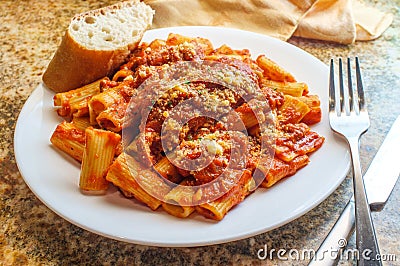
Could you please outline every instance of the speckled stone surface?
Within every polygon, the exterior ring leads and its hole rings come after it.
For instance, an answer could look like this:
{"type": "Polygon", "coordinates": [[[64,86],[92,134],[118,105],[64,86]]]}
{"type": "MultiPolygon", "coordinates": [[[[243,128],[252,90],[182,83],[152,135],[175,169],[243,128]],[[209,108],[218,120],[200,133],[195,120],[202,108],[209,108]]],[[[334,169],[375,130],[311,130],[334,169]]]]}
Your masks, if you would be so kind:
{"type": "MultiPolygon", "coordinates": [[[[26,99],[41,81],[41,77],[67,26],[71,17],[80,12],[114,3],[115,1],[89,1],[68,0],[18,1],[2,0],[0,4],[0,187],[0,265],[141,265],[306,265],[308,261],[294,260],[282,261],[275,256],[272,260],[258,260],[257,251],[266,245],[270,249],[317,249],[323,239],[333,225],[351,195],[352,187],[351,179],[347,177],[334,193],[313,210],[292,222],[272,231],[246,239],[224,244],[192,248],[160,248],[124,243],[102,237],[84,230],[66,221],[54,213],[38,200],[25,184],[16,166],[13,149],[13,134],[18,115],[26,99]]],[[[371,121],[371,128],[361,141],[361,159],[364,170],[366,169],[384,138],[391,124],[400,113],[400,86],[399,35],[400,23],[399,0],[366,1],[384,11],[394,13],[395,19],[392,25],[381,38],[370,42],[360,42],[347,46],[297,38],[292,38],[289,42],[305,50],[326,63],[333,57],[359,56],[361,58],[365,84],[369,98],[368,103],[371,121]]],[[[398,182],[384,210],[379,213],[374,213],[373,217],[382,254],[395,254],[398,261],[386,262],[386,265],[400,265],[400,182],[398,182]]],[[[340,261],[339,265],[350,265],[354,262],[340,261]]],[[[354,236],[349,243],[350,248],[354,248],[354,236]]]]}

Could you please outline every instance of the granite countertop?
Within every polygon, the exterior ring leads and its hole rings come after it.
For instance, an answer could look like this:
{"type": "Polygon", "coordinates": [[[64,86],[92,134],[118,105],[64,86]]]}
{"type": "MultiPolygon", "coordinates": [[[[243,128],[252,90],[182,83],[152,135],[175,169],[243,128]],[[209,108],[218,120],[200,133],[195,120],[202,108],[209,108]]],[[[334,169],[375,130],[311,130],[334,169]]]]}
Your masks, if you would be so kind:
{"type": "MultiPolygon", "coordinates": [[[[163,248],[124,243],[97,235],[80,228],[61,218],[45,206],[28,188],[18,170],[15,160],[13,148],[13,135],[18,115],[26,99],[41,81],[41,77],[67,26],[70,18],[77,13],[107,5],[116,1],[72,0],[44,1],[1,0],[0,8],[0,165],[0,265],[67,265],[88,264],[127,265],[136,264],[163,265],[167,264],[178,265],[188,264],[201,265],[306,265],[307,261],[281,260],[258,260],[257,251],[265,247],[277,249],[317,249],[323,239],[333,225],[351,195],[352,187],[351,178],[347,177],[332,195],[311,211],[299,218],[277,229],[250,238],[228,243],[203,247],[185,248],[163,248]]],[[[361,158],[363,169],[366,169],[393,122],[400,113],[399,101],[400,95],[399,31],[400,27],[400,0],[367,0],[383,11],[393,13],[395,18],[391,27],[378,40],[367,42],[358,42],[352,45],[343,45],[297,38],[291,38],[289,42],[305,50],[327,64],[332,57],[360,56],[365,84],[369,98],[367,103],[370,114],[371,127],[361,140],[361,158]]],[[[383,212],[372,214],[382,254],[396,254],[397,262],[387,262],[387,265],[400,265],[400,182],[398,182],[383,212]]],[[[349,242],[349,248],[354,248],[354,235],[349,242]]],[[[340,261],[339,265],[351,265],[350,261],[340,261]]]]}

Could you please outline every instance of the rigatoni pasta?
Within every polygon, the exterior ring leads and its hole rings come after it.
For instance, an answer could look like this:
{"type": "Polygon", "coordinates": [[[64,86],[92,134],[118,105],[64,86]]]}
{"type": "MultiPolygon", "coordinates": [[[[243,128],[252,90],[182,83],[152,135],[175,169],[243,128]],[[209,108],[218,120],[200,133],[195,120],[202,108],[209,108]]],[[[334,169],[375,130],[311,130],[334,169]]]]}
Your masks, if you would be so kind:
{"type": "Polygon", "coordinates": [[[163,209],[168,213],[177,217],[184,218],[188,217],[195,209],[193,202],[193,198],[196,190],[193,186],[193,180],[187,179],[179,183],[179,185],[170,190],[165,196],[162,205],[163,209]]]}
{"type": "Polygon", "coordinates": [[[297,98],[299,97],[294,97],[289,95],[285,95],[284,97],[284,101],[283,105],[278,108],[278,112],[279,120],[284,122],[285,123],[289,123],[296,124],[300,122],[310,111],[310,109],[308,105],[302,101],[297,98]]]}
{"type": "MultiPolygon", "coordinates": [[[[118,156],[110,167],[108,172],[106,176],[106,180],[123,189],[125,195],[128,193],[134,197],[139,201],[145,204],[153,210],[156,210],[159,206],[160,208],[162,201],[154,197],[147,192],[139,185],[137,181],[133,176],[133,174],[139,175],[140,170],[141,166],[136,162],[134,158],[124,152],[118,156]]],[[[169,189],[166,185],[160,193],[164,194],[168,193],[169,189]]]]}
{"type": "Polygon", "coordinates": [[[266,86],[278,91],[286,95],[294,96],[295,97],[299,97],[303,95],[308,93],[308,87],[306,83],[300,82],[296,82],[276,81],[267,79],[263,79],[262,82],[263,86],[266,86]]]}
{"type": "Polygon", "coordinates": [[[81,171],[79,185],[80,189],[85,192],[96,193],[105,193],[108,187],[108,182],[105,177],[107,173],[108,167],[112,164],[117,146],[121,140],[121,138],[118,134],[100,129],[96,129],[92,127],[88,127],[85,131],[85,147],[82,160],[81,171]]]}
{"type": "Polygon", "coordinates": [[[256,61],[258,65],[263,71],[264,76],[265,78],[273,81],[284,82],[296,82],[296,80],[291,73],[288,72],[280,66],[264,55],[260,55],[256,60],[256,61]]]}
{"type": "Polygon", "coordinates": [[[228,211],[236,205],[243,201],[246,196],[249,195],[255,186],[255,183],[253,179],[250,171],[245,170],[239,179],[238,183],[226,193],[222,196],[215,200],[211,202],[207,202],[203,204],[196,206],[196,210],[204,216],[211,219],[218,220],[222,220],[228,211]]]}
{"type": "Polygon", "coordinates": [[[55,130],[51,138],[52,144],[81,163],[79,186],[83,192],[105,193],[110,185],[117,187],[123,195],[147,206],[152,210],[162,209],[167,213],[180,218],[187,218],[195,214],[219,221],[232,209],[259,187],[268,188],[285,178],[294,174],[309,163],[311,154],[322,146],[325,139],[309,127],[321,120],[321,108],[318,96],[309,94],[310,88],[263,54],[254,59],[248,49],[236,50],[226,45],[214,48],[209,40],[200,37],[194,38],[171,33],[166,40],[155,40],[150,43],[144,43],[132,52],[130,59],[113,75],[72,91],[55,95],[54,104],[59,115],[66,118],[55,130]],[[207,70],[201,75],[184,62],[192,63],[196,66],[205,66],[207,70]],[[184,75],[182,81],[169,86],[168,80],[184,75]],[[183,107],[187,100],[193,110],[183,107]]]}
{"type": "Polygon", "coordinates": [[[113,87],[103,91],[102,92],[95,95],[89,100],[88,105],[90,120],[93,125],[95,125],[97,117],[100,113],[105,111],[110,107],[120,103],[125,102],[125,100],[123,96],[120,91],[120,89],[117,85],[117,87],[113,87]]]}
{"type": "Polygon", "coordinates": [[[78,127],[73,123],[69,123],[64,121],[57,126],[50,139],[51,143],[56,147],[64,152],[76,160],[82,162],[85,146],[85,132],[83,128],[78,127]]]}
{"type": "Polygon", "coordinates": [[[57,112],[61,116],[66,117],[70,117],[74,116],[81,117],[87,115],[89,111],[88,102],[91,97],[100,93],[100,82],[103,80],[101,79],[94,82],[77,89],[61,93],[57,93],[54,97],[54,106],[58,107],[57,112]]]}

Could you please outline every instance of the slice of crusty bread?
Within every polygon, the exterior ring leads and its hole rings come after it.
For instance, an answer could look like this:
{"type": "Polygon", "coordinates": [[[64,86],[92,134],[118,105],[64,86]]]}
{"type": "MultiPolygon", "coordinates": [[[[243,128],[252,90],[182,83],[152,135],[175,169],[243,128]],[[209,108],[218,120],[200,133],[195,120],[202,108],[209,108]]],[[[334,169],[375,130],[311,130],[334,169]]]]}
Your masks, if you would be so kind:
{"type": "Polygon", "coordinates": [[[137,0],[133,0],[119,3],[99,9],[86,12],[73,17],[60,45],[43,76],[43,80],[46,86],[57,92],[62,92],[77,88],[113,73],[127,58],[131,50],[137,47],[146,29],[150,27],[152,22],[154,11],[146,4],[137,0]]]}

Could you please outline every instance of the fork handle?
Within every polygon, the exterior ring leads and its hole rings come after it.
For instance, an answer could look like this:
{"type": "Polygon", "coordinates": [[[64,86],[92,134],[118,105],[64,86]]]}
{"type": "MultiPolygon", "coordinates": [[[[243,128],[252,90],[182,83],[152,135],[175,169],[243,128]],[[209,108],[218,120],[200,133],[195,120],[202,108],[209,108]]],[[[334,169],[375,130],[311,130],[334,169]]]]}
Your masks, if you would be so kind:
{"type": "Polygon", "coordinates": [[[377,241],[368,203],[361,171],[361,167],[359,153],[359,137],[354,137],[352,138],[348,138],[353,166],[353,181],[355,204],[355,215],[356,237],[356,245],[359,255],[358,265],[362,266],[367,265],[382,265],[377,241]]]}

